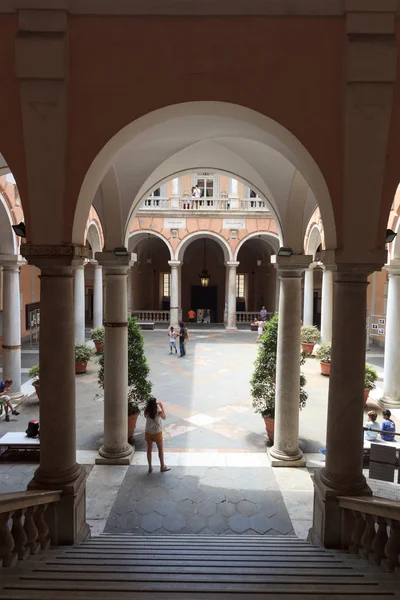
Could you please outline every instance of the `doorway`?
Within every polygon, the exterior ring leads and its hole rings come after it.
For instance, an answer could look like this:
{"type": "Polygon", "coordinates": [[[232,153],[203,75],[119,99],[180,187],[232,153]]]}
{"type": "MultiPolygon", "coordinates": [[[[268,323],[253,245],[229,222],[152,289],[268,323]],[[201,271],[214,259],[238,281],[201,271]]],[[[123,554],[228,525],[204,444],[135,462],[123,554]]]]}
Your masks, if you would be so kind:
{"type": "Polygon", "coordinates": [[[218,298],[217,291],[217,286],[210,286],[206,287],[191,285],[191,307],[196,313],[200,309],[204,310],[204,313],[208,309],[210,310],[211,322],[217,322],[217,312],[218,308],[217,299],[218,298]]]}

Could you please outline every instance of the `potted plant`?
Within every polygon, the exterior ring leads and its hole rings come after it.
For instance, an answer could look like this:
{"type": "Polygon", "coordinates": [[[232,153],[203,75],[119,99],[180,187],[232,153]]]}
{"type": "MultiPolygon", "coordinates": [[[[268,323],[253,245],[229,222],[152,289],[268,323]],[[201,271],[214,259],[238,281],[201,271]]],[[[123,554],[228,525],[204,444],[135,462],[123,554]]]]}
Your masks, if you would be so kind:
{"type": "Polygon", "coordinates": [[[90,335],[91,339],[94,343],[96,348],[96,353],[99,354],[104,351],[104,340],[105,338],[104,327],[99,327],[92,329],[90,335]]]}
{"type": "Polygon", "coordinates": [[[378,374],[376,370],[373,365],[367,363],[365,364],[364,391],[364,406],[367,402],[370,391],[376,387],[376,382],[378,378],[378,374]]]}
{"type": "Polygon", "coordinates": [[[313,326],[301,326],[301,346],[303,351],[310,355],[312,354],[315,344],[319,343],[321,338],[320,333],[317,327],[313,326]]]}
{"type": "Polygon", "coordinates": [[[28,373],[29,377],[34,379],[32,382],[32,384],[35,389],[36,394],[39,400],[40,400],[40,390],[39,369],[39,365],[36,365],[31,367],[28,373]]]}
{"type": "Polygon", "coordinates": [[[317,350],[315,355],[318,360],[320,360],[320,364],[321,374],[324,375],[329,376],[330,372],[331,360],[331,343],[323,343],[317,350]]]}
{"type": "Polygon", "coordinates": [[[92,354],[92,350],[88,344],[82,343],[75,343],[75,374],[81,374],[87,372],[87,364],[92,354]]]}
{"type": "MultiPolygon", "coordinates": [[[[127,399],[128,419],[128,440],[132,439],[139,414],[144,407],[151,396],[152,384],[149,379],[149,367],[144,352],[144,340],[135,316],[128,317],[128,395],[127,399]]],[[[99,358],[100,368],[98,378],[99,387],[104,387],[104,351],[99,358]]]]}
{"type": "MultiPolygon", "coordinates": [[[[278,315],[274,315],[274,317],[267,322],[265,332],[261,339],[261,343],[255,363],[255,368],[251,380],[251,393],[253,400],[253,406],[256,412],[260,412],[264,419],[265,425],[270,442],[273,443],[274,439],[274,417],[275,411],[276,377],[277,344],[278,334],[278,315]]],[[[306,380],[303,374],[300,374],[300,386],[299,409],[305,408],[308,395],[304,388],[306,384],[306,380]]],[[[305,359],[299,352],[299,357],[300,365],[304,365],[305,359]]]]}

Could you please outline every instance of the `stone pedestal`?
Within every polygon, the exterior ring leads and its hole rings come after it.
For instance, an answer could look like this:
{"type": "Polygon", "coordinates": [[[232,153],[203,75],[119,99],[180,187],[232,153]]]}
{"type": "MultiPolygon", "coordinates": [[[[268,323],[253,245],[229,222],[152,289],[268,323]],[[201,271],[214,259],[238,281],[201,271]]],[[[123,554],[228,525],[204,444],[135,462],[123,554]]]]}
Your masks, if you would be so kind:
{"type": "Polygon", "coordinates": [[[386,332],[385,345],[384,368],[384,390],[383,397],[379,403],[384,407],[391,408],[400,406],[400,318],[399,310],[400,306],[400,259],[392,260],[391,264],[385,267],[389,274],[388,293],[386,317],[386,332]]]}
{"type": "Polygon", "coordinates": [[[170,307],[170,326],[174,327],[176,331],[179,327],[179,290],[180,286],[179,283],[181,267],[181,261],[169,261],[169,265],[171,268],[171,284],[170,307]]]}
{"type": "Polygon", "coordinates": [[[304,292],[303,315],[303,325],[308,326],[313,326],[313,316],[314,294],[314,268],[310,268],[305,271],[304,282],[304,292]]]}
{"type": "Polygon", "coordinates": [[[94,266],[93,298],[93,328],[97,328],[103,326],[103,280],[102,267],[96,263],[94,266]]]}
{"type": "Polygon", "coordinates": [[[79,343],[85,343],[85,286],[84,265],[84,261],[78,261],[74,266],[74,321],[75,341],[79,343]]]}
{"type": "Polygon", "coordinates": [[[225,263],[228,271],[228,285],[227,308],[227,320],[226,331],[237,331],[236,320],[236,278],[237,268],[240,263],[236,261],[228,261],[225,263]]]}
{"type": "Polygon", "coordinates": [[[335,283],[332,355],[329,387],[326,456],[326,466],[315,475],[314,482],[315,487],[313,525],[310,538],[321,543],[326,547],[340,547],[342,512],[337,503],[336,498],[341,495],[371,495],[362,471],[363,467],[363,402],[366,342],[366,301],[367,277],[374,269],[364,265],[347,265],[338,270],[335,283]]]}
{"type": "Polygon", "coordinates": [[[74,330],[73,260],[84,258],[87,251],[85,247],[69,246],[31,246],[27,244],[21,247],[21,251],[28,261],[40,269],[41,311],[39,359],[41,392],[40,403],[40,464],[27,489],[59,490],[63,492],[62,500],[52,510],[51,536],[54,542],[60,544],[71,544],[85,539],[91,534],[86,521],[85,490],[86,470],[76,462],[76,424],[74,330]]]}
{"type": "Polygon", "coordinates": [[[276,373],[276,395],[274,444],[270,451],[271,465],[275,467],[300,467],[305,466],[305,460],[298,444],[299,422],[300,374],[300,339],[301,317],[301,281],[302,273],[309,265],[312,257],[306,256],[299,256],[285,257],[273,256],[271,260],[278,270],[280,281],[278,338],[276,373]]]}
{"type": "Polygon", "coordinates": [[[333,309],[333,272],[329,267],[325,266],[323,271],[322,288],[321,315],[321,343],[332,343],[332,331],[333,309]]]}
{"type": "Polygon", "coordinates": [[[0,264],[3,268],[3,323],[2,346],[3,360],[2,375],[2,379],[11,379],[13,382],[9,395],[13,401],[23,397],[21,390],[21,333],[20,320],[21,316],[20,309],[20,291],[19,278],[20,268],[17,256],[4,256],[0,258],[0,264]]]}
{"type": "Polygon", "coordinates": [[[105,270],[106,287],[105,334],[104,371],[104,442],[99,451],[99,456],[96,460],[96,464],[130,464],[134,452],[128,441],[128,349],[127,320],[127,274],[132,262],[131,256],[115,256],[113,252],[96,253],[96,258],[105,270]]]}

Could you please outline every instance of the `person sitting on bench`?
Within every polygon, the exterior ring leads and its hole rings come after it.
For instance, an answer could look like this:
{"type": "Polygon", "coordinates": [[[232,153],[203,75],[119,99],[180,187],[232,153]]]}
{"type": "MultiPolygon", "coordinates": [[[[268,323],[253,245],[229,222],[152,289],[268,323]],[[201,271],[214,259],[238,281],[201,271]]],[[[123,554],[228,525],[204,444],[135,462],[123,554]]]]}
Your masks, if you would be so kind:
{"type": "Polygon", "coordinates": [[[391,418],[391,410],[386,409],[381,413],[384,418],[381,429],[382,431],[381,435],[381,439],[385,441],[393,441],[396,439],[394,434],[396,430],[395,424],[391,418]]]}
{"type": "Polygon", "coordinates": [[[5,421],[10,422],[10,417],[8,412],[10,408],[12,414],[16,416],[20,413],[13,409],[10,396],[8,396],[9,389],[12,385],[12,380],[5,380],[0,382],[0,405],[4,406],[6,415],[5,417],[5,421]]]}
{"type": "Polygon", "coordinates": [[[372,410],[367,413],[368,418],[368,422],[364,426],[364,441],[375,441],[380,430],[380,424],[376,421],[377,417],[377,413],[373,410],[372,410]]]}

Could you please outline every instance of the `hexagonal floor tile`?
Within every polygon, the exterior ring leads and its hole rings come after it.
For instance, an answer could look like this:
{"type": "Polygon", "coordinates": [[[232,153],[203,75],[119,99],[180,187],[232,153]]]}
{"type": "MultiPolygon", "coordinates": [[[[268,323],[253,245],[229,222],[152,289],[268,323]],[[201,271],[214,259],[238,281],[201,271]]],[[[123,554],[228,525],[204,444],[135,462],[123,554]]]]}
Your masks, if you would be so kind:
{"type": "Polygon", "coordinates": [[[228,530],[228,523],[226,518],[220,514],[216,514],[208,518],[208,528],[214,532],[214,533],[219,534],[223,533],[227,528],[228,530]]]}
{"type": "Polygon", "coordinates": [[[235,489],[228,490],[225,491],[226,498],[228,502],[237,503],[244,499],[245,497],[242,491],[235,489]]]}
{"type": "Polygon", "coordinates": [[[182,486],[183,487],[179,487],[172,489],[169,490],[169,496],[171,500],[178,501],[183,500],[189,497],[189,490],[186,488],[182,486]]]}
{"type": "Polygon", "coordinates": [[[226,502],[219,503],[217,506],[217,512],[219,513],[225,517],[229,517],[236,513],[236,505],[231,502],[224,501],[226,502]]]}
{"type": "Polygon", "coordinates": [[[270,518],[271,527],[279,532],[284,535],[285,535],[292,531],[292,524],[289,517],[280,513],[278,513],[270,518]]]}
{"type": "Polygon", "coordinates": [[[164,517],[163,524],[163,528],[173,533],[177,532],[186,526],[186,522],[185,518],[182,514],[175,512],[176,513],[171,513],[164,517]]]}
{"type": "Polygon", "coordinates": [[[258,512],[257,510],[257,506],[251,502],[247,500],[242,500],[237,504],[237,508],[238,512],[244,515],[250,517],[248,516],[254,515],[258,512]]]}
{"type": "Polygon", "coordinates": [[[251,528],[259,534],[264,534],[272,528],[271,524],[270,519],[263,515],[259,514],[256,514],[250,517],[250,524],[251,528]]]}
{"type": "Polygon", "coordinates": [[[151,498],[155,500],[159,500],[168,499],[169,497],[169,490],[164,488],[164,487],[157,486],[152,488],[148,489],[147,497],[151,498]]]}
{"type": "Polygon", "coordinates": [[[210,492],[208,499],[209,500],[216,503],[216,504],[220,503],[225,502],[226,498],[225,493],[220,491],[216,491],[218,492],[210,492]]]}
{"type": "Polygon", "coordinates": [[[256,504],[258,512],[263,515],[267,517],[271,517],[279,511],[279,508],[275,503],[268,500],[264,500],[256,504]]]}
{"type": "Polygon", "coordinates": [[[171,500],[167,499],[163,499],[155,503],[155,511],[160,514],[164,516],[176,511],[177,505],[177,503],[171,500]]]}
{"type": "Polygon", "coordinates": [[[216,506],[215,502],[212,502],[208,500],[205,500],[198,505],[197,509],[198,513],[206,517],[210,517],[216,513],[216,506]]]}
{"type": "Polygon", "coordinates": [[[151,533],[162,527],[163,523],[163,517],[157,513],[153,512],[145,515],[142,519],[140,527],[147,532],[151,533]]]}
{"type": "Polygon", "coordinates": [[[229,518],[229,527],[234,531],[238,533],[242,533],[246,530],[250,528],[250,522],[249,518],[241,514],[235,514],[229,518]]]}
{"type": "Polygon", "coordinates": [[[206,520],[203,516],[199,514],[196,514],[192,516],[187,518],[186,521],[187,526],[193,533],[197,533],[204,529],[206,526],[206,520]]]}
{"type": "Polygon", "coordinates": [[[189,499],[185,499],[180,501],[177,504],[177,510],[185,515],[190,516],[196,513],[196,503],[189,499]]]}
{"type": "Polygon", "coordinates": [[[136,512],[142,515],[144,515],[150,513],[154,511],[155,503],[153,502],[155,501],[150,498],[144,498],[135,503],[134,508],[136,512]]]}

